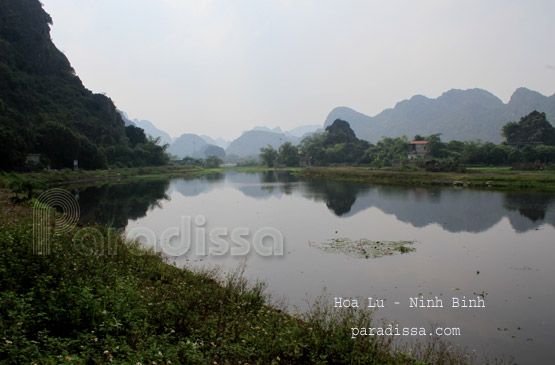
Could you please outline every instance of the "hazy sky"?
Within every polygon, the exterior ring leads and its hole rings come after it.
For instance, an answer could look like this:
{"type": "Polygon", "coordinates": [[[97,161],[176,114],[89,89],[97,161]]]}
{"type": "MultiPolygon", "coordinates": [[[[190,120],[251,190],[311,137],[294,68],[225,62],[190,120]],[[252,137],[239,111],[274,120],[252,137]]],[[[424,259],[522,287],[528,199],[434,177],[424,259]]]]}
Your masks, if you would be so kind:
{"type": "Polygon", "coordinates": [[[109,95],[117,106],[132,118],[147,119],[174,137],[186,132],[233,139],[243,131],[258,125],[288,129],[305,124],[321,124],[335,106],[347,106],[369,115],[374,115],[418,93],[435,98],[450,89],[484,88],[507,102],[516,87],[524,86],[547,95],[555,94],[555,0],[405,0],[360,1],[342,0],[212,0],[42,0],[46,10],[53,18],[52,36],[56,46],[66,54],[87,88],[109,95]]]}

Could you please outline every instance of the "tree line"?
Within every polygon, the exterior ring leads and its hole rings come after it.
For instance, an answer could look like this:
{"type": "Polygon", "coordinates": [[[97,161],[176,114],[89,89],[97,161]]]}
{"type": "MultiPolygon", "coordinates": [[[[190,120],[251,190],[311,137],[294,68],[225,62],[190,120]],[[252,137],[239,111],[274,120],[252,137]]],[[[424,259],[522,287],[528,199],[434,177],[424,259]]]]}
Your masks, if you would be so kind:
{"type": "Polygon", "coordinates": [[[37,129],[29,132],[29,138],[25,140],[25,136],[21,136],[7,128],[0,126],[0,151],[3,157],[0,163],[0,170],[33,171],[49,168],[56,169],[73,168],[73,160],[77,160],[80,168],[89,169],[105,169],[109,167],[131,167],[163,165],[169,161],[169,157],[165,151],[168,146],[159,144],[159,139],[154,139],[146,136],[143,129],[131,125],[124,128],[126,138],[116,143],[105,146],[100,146],[94,143],[84,135],[60,122],[49,121],[39,125],[37,129]],[[26,162],[26,150],[40,154],[39,162],[26,162]],[[20,148],[24,145],[30,145],[27,149],[20,148]]]}
{"type": "MultiPolygon", "coordinates": [[[[517,122],[510,122],[504,125],[500,133],[506,140],[499,144],[477,140],[469,141],[456,141],[442,142],[440,133],[427,136],[415,135],[414,140],[428,141],[428,154],[426,158],[413,160],[417,164],[423,164],[427,160],[434,159],[452,167],[463,165],[488,165],[497,166],[540,162],[545,165],[555,162],[555,128],[547,121],[545,113],[534,111],[517,122]]],[[[384,137],[374,145],[364,140],[358,139],[348,122],[338,119],[323,132],[314,134],[302,140],[298,146],[294,146],[290,143],[285,143],[277,150],[270,146],[261,148],[260,159],[268,168],[276,165],[289,166],[298,166],[302,159],[316,166],[330,166],[339,164],[350,165],[362,165],[376,167],[403,166],[409,164],[408,150],[410,142],[407,137],[384,137]]]]}

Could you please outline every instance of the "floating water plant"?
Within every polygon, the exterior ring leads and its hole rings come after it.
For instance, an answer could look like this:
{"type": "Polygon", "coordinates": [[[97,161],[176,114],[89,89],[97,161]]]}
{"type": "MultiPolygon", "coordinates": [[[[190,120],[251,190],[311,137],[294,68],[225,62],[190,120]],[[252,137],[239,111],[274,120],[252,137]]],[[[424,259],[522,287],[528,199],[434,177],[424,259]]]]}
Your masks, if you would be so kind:
{"type": "Polygon", "coordinates": [[[365,239],[355,240],[351,240],[347,238],[334,238],[327,241],[320,243],[309,241],[309,246],[317,248],[325,252],[332,253],[342,253],[354,258],[379,258],[385,256],[393,255],[399,253],[403,254],[415,251],[415,247],[409,247],[417,241],[373,241],[365,239]]]}

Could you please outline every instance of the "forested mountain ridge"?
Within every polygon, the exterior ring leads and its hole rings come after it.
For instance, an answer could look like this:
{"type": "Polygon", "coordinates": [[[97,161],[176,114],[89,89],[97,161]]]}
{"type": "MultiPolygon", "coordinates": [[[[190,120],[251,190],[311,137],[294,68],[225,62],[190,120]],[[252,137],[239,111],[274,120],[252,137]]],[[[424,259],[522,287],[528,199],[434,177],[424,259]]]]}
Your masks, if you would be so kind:
{"type": "Polygon", "coordinates": [[[548,97],[534,91],[524,88],[519,88],[513,94],[507,105],[494,95],[487,91],[479,89],[459,90],[454,89],[446,92],[436,99],[431,99],[421,95],[417,95],[397,103],[394,108],[385,110],[373,117],[368,116],[346,107],[339,107],[332,110],[323,125],[328,126],[336,119],[348,121],[358,137],[375,143],[384,136],[391,137],[400,137],[404,135],[411,137],[418,134],[427,135],[441,133],[443,141],[456,140],[473,140],[478,139],[498,143],[503,140],[500,131],[503,125],[511,121],[516,121],[521,117],[535,110],[546,113],[548,121],[555,121],[555,95],[548,97]]]}
{"type": "MultiPolygon", "coordinates": [[[[96,94],[85,88],[66,57],[53,43],[50,36],[51,17],[45,12],[39,0],[0,0],[0,151],[2,155],[1,169],[20,169],[24,167],[25,155],[29,153],[40,153],[52,167],[68,167],[68,161],[79,160],[82,167],[89,168],[105,167],[107,163],[125,164],[133,159],[133,149],[137,144],[129,142],[123,120],[110,98],[101,94],[96,94]],[[65,150],[60,152],[60,143],[65,144],[65,150]]],[[[142,148],[150,143],[141,139],[142,148]]],[[[148,162],[136,162],[135,165],[148,162]]],[[[156,147],[149,145],[147,149],[156,147]]]]}

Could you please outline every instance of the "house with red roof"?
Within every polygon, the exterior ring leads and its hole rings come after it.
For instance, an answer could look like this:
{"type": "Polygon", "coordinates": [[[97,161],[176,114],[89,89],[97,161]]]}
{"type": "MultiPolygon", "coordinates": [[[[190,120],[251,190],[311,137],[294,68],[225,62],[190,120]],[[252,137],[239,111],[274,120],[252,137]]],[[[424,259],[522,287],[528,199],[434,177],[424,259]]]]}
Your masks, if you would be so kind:
{"type": "Polygon", "coordinates": [[[429,141],[421,140],[414,140],[416,141],[411,141],[409,144],[409,148],[408,157],[409,159],[423,157],[428,157],[430,156],[429,149],[429,141]]]}

